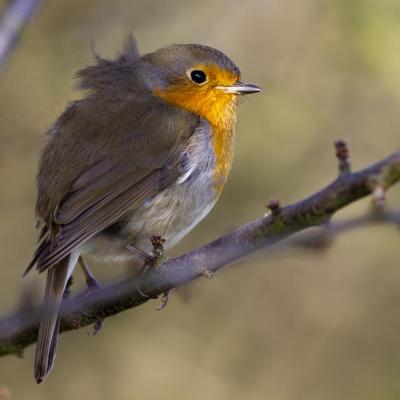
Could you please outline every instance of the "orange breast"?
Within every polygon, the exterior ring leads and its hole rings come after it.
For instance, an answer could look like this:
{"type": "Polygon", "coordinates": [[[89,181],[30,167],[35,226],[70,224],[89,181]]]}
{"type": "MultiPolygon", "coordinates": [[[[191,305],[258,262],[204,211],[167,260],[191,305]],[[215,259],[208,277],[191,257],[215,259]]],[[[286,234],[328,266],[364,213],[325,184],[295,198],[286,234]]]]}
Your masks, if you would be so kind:
{"type": "Polygon", "coordinates": [[[231,126],[212,125],[213,130],[213,134],[212,138],[216,161],[214,171],[214,187],[218,196],[220,195],[230,171],[233,159],[234,149],[234,120],[231,126]]]}
{"type": "Polygon", "coordinates": [[[229,94],[217,89],[208,87],[196,87],[189,83],[182,83],[182,84],[171,86],[164,90],[155,91],[155,94],[170,104],[178,106],[199,116],[207,120],[210,124],[212,128],[212,138],[214,151],[216,160],[214,174],[214,186],[217,196],[219,196],[225,183],[230,170],[233,159],[234,141],[234,128],[236,120],[236,109],[237,101],[235,95],[229,94]]]}

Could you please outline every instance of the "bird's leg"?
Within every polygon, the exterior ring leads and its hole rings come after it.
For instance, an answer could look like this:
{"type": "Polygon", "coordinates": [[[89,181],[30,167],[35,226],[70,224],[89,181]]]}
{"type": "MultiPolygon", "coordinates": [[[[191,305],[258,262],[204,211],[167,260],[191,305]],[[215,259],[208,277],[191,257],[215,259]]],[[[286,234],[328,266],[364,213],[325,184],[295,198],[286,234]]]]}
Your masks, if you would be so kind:
{"type": "MultiPolygon", "coordinates": [[[[151,255],[144,251],[138,248],[132,244],[129,244],[125,247],[141,259],[143,260],[144,264],[141,269],[141,273],[144,274],[147,272],[149,267],[157,266],[162,263],[166,259],[164,246],[165,240],[161,235],[152,235],[151,239],[150,239],[153,247],[152,251],[153,255],[151,255]]],[[[169,297],[169,290],[166,290],[163,294],[160,305],[156,310],[161,310],[167,305],[169,297]]],[[[148,297],[143,293],[141,292],[138,286],[138,290],[142,295],[148,297]]]]}
{"type": "Polygon", "coordinates": [[[86,282],[88,289],[95,289],[100,288],[100,284],[98,282],[95,278],[89,267],[82,257],[79,257],[79,263],[85,277],[86,282]]]}
{"type": "Polygon", "coordinates": [[[73,276],[71,275],[68,280],[66,286],[63,296],[64,299],[67,299],[70,295],[71,291],[70,289],[73,284],[73,276]]]}
{"type": "MultiPolygon", "coordinates": [[[[156,266],[160,264],[164,261],[166,260],[165,251],[164,247],[165,239],[160,235],[153,235],[151,238],[151,242],[153,246],[153,253],[155,260],[155,264],[156,266]]],[[[165,308],[168,302],[169,298],[169,290],[165,290],[163,294],[161,299],[161,303],[157,310],[161,310],[165,308]]]]}
{"type": "MultiPolygon", "coordinates": [[[[82,257],[79,257],[79,263],[84,274],[87,286],[89,291],[100,288],[100,284],[98,282],[95,278],[89,267],[82,257]]],[[[97,335],[102,328],[103,326],[103,319],[98,319],[93,326],[93,331],[88,333],[88,335],[93,336],[97,335]]]]}
{"type": "Polygon", "coordinates": [[[150,239],[153,247],[152,255],[149,254],[131,243],[126,245],[126,248],[139,258],[144,262],[144,266],[158,266],[161,262],[165,260],[165,252],[164,247],[165,239],[160,235],[153,235],[150,239]]]}
{"type": "Polygon", "coordinates": [[[141,249],[137,247],[132,244],[128,244],[127,243],[126,248],[139,258],[144,262],[144,267],[154,265],[155,261],[155,257],[149,254],[141,249]]]}

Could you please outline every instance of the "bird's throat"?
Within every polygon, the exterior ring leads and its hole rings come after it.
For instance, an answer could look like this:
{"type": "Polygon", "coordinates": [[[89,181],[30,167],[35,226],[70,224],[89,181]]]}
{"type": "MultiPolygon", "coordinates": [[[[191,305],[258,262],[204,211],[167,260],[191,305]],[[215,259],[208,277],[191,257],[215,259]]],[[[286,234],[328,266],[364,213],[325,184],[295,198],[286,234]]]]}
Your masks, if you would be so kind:
{"type": "Polygon", "coordinates": [[[234,129],[236,121],[236,117],[237,99],[235,95],[223,93],[216,90],[195,90],[188,87],[184,89],[181,87],[178,88],[170,87],[166,90],[160,90],[155,92],[156,95],[168,103],[182,108],[208,121],[212,128],[212,141],[215,158],[214,175],[214,185],[215,193],[217,197],[221,194],[232,164],[234,147],[234,129]]]}

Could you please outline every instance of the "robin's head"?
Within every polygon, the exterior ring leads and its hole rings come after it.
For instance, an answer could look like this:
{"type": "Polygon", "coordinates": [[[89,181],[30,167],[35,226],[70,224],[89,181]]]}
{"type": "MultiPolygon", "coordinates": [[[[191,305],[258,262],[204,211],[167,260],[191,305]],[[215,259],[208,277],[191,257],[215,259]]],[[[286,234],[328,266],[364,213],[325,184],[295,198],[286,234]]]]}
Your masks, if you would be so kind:
{"type": "Polygon", "coordinates": [[[142,58],[146,66],[148,83],[155,95],[169,103],[182,108],[206,119],[214,125],[224,125],[235,116],[235,112],[238,95],[242,95],[259,92],[261,89],[254,85],[244,83],[240,81],[240,70],[230,59],[221,52],[210,47],[194,44],[187,45],[171,45],[163,48],[142,58]]]}

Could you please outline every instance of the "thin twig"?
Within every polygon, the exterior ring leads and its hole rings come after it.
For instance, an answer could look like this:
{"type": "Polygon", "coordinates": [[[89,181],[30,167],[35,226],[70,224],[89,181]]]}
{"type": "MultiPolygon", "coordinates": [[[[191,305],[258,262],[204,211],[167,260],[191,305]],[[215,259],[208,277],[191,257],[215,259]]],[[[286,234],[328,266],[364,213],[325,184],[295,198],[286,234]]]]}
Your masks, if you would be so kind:
{"type": "Polygon", "coordinates": [[[350,172],[351,168],[349,158],[349,151],[346,143],[342,140],[337,140],[335,143],[336,154],[335,154],[339,162],[339,166],[338,164],[340,174],[344,174],[350,172]]]}
{"type": "Polygon", "coordinates": [[[0,21],[0,73],[4,70],[5,65],[9,58],[13,50],[14,50],[23,31],[33,16],[41,0],[11,0],[5,10],[0,21]]]}
{"type": "MultiPolygon", "coordinates": [[[[329,221],[333,214],[344,207],[372,193],[371,178],[378,176],[382,185],[387,189],[400,180],[400,150],[385,159],[358,172],[341,173],[332,183],[306,199],[285,207],[279,207],[279,212],[271,212],[259,219],[246,224],[229,234],[176,258],[168,260],[157,267],[150,268],[146,274],[127,279],[104,287],[85,295],[79,295],[64,302],[61,311],[61,332],[85,326],[123,311],[137,306],[171,289],[201,276],[207,271],[210,275],[225,266],[256,250],[268,247],[309,227],[320,226],[329,221]]],[[[39,317],[39,308],[27,312],[19,311],[0,322],[0,355],[11,354],[21,354],[24,347],[36,341],[39,317]]]]}
{"type": "Polygon", "coordinates": [[[323,250],[331,246],[335,237],[343,233],[371,226],[380,225],[392,225],[400,229],[400,211],[386,211],[378,213],[371,212],[353,218],[331,223],[327,226],[322,226],[293,236],[273,247],[275,251],[287,250],[289,248],[299,248],[319,250],[323,250]]]}

